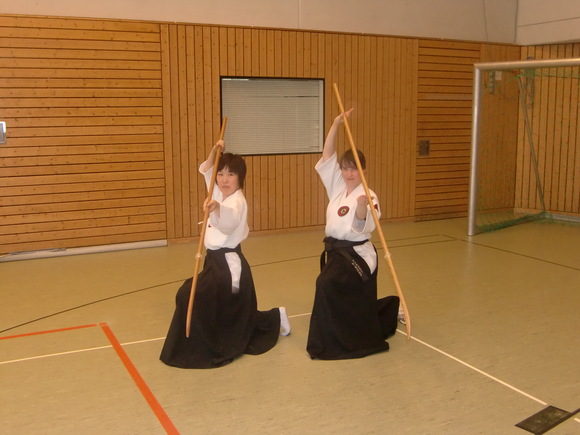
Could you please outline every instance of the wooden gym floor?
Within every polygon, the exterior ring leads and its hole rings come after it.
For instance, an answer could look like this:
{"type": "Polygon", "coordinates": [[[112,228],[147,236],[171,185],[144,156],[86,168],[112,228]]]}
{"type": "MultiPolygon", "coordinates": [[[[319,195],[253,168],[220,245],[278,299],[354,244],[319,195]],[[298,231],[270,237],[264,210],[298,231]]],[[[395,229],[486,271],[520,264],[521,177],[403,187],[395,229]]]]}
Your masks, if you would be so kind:
{"type": "MultiPolygon", "coordinates": [[[[382,226],[412,318],[413,334],[408,341],[403,325],[390,341],[390,351],[354,361],[310,361],[305,349],[323,231],[319,229],[272,235],[252,235],[242,246],[252,268],[261,310],[284,305],[291,317],[292,335],[280,338],[276,347],[262,356],[242,356],[231,365],[215,370],[184,370],[165,366],[158,358],[174,307],[174,295],[182,281],[192,274],[196,244],[19,261],[0,262],[0,434],[158,434],[175,431],[186,434],[521,434],[532,432],[515,425],[550,406],[570,412],[580,408],[580,225],[568,223],[532,222],[473,237],[466,236],[466,219],[389,224],[382,226]]],[[[379,296],[397,293],[379,242],[375,244],[379,250],[379,296]]],[[[550,430],[549,434],[580,434],[580,419],[575,415],[550,430]]]]}

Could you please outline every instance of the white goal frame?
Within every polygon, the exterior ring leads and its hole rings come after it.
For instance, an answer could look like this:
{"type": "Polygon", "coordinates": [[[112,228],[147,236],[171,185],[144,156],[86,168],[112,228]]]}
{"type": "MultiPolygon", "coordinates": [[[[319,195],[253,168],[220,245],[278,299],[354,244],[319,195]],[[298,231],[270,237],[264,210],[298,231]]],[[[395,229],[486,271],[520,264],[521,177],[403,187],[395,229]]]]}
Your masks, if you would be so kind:
{"type": "Polygon", "coordinates": [[[468,211],[468,224],[467,235],[473,236],[477,233],[476,224],[477,200],[477,171],[479,140],[479,119],[481,111],[482,87],[482,71],[495,71],[538,68],[567,67],[580,66],[580,58],[569,58],[565,59],[534,60],[480,63],[474,64],[474,77],[473,100],[471,141],[471,156],[468,211]]]}

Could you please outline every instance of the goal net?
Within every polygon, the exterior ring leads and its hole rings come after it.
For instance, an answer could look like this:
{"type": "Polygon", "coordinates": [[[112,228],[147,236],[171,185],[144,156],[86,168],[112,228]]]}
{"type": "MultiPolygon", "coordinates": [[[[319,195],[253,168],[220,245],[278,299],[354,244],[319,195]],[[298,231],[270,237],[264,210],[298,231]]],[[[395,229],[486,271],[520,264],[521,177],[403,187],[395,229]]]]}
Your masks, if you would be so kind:
{"type": "Polygon", "coordinates": [[[468,235],[473,235],[532,220],[558,216],[558,205],[553,197],[565,195],[565,180],[562,186],[545,186],[561,169],[561,164],[573,165],[565,160],[578,149],[576,137],[570,137],[570,133],[579,134],[578,101],[580,58],[567,59],[535,60],[476,64],[474,70],[474,82],[468,222],[468,235]],[[546,191],[550,197],[548,202],[546,191]]]}

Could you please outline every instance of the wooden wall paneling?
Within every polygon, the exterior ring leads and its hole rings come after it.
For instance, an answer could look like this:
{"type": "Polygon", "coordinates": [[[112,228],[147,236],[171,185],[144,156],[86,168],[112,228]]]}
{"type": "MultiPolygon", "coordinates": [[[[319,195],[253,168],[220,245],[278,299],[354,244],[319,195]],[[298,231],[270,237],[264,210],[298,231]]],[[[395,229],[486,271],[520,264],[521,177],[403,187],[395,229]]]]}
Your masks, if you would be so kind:
{"type": "MultiPolygon", "coordinates": [[[[538,98],[537,103],[539,110],[539,122],[534,125],[537,138],[537,162],[540,179],[544,193],[544,200],[549,199],[549,187],[546,182],[546,172],[548,133],[548,124],[550,116],[549,107],[551,102],[550,89],[550,79],[546,74],[548,70],[535,70],[539,75],[539,86],[536,86],[536,91],[535,98],[538,98]]],[[[536,193],[533,198],[533,209],[542,210],[541,198],[536,193]]],[[[551,47],[547,46],[542,47],[542,58],[549,59],[551,47]]]]}
{"type": "MultiPolygon", "coordinates": [[[[301,226],[306,226],[311,225],[311,211],[313,199],[313,190],[312,186],[313,176],[313,170],[310,164],[310,154],[305,154],[301,156],[301,161],[300,163],[303,175],[302,197],[301,201],[302,203],[301,226]]],[[[302,78],[313,78],[312,72],[313,66],[312,60],[313,44],[313,35],[309,32],[302,32],[303,39],[302,50],[303,51],[302,74],[302,78]]]]}
{"type": "Polygon", "coordinates": [[[262,56],[260,44],[260,29],[250,29],[250,52],[251,66],[251,75],[256,76],[262,76],[261,65],[261,58],[262,56]]]}
{"type": "MultiPolygon", "coordinates": [[[[384,70],[383,75],[386,81],[385,93],[383,95],[383,99],[387,105],[385,114],[386,122],[386,134],[384,137],[383,148],[384,174],[383,178],[384,182],[381,185],[381,189],[385,194],[385,199],[383,208],[386,212],[384,218],[391,218],[395,216],[394,195],[395,191],[392,187],[394,186],[394,168],[396,164],[396,159],[394,149],[391,145],[395,139],[394,129],[395,97],[395,85],[396,76],[392,68],[388,68],[384,70]]],[[[385,65],[396,65],[395,42],[395,38],[388,38],[385,65]]]]}
{"type": "MultiPolygon", "coordinates": [[[[519,103],[519,94],[517,82],[517,75],[509,71],[503,71],[498,73],[485,71],[483,76],[480,118],[480,141],[478,161],[478,209],[498,211],[503,210],[513,211],[516,185],[516,162],[518,143],[517,139],[519,103]],[[491,88],[491,78],[495,76],[495,85],[491,88]]],[[[481,51],[481,62],[512,60],[519,56],[519,48],[515,47],[483,44],[481,51]]]]}
{"type": "MultiPolygon", "coordinates": [[[[532,133],[534,140],[539,176],[539,180],[544,190],[544,175],[543,166],[545,163],[545,149],[546,121],[548,97],[548,81],[546,77],[543,77],[541,70],[534,70],[533,74],[539,74],[534,77],[534,93],[533,98],[534,116],[532,125],[533,129],[532,133]]],[[[528,205],[531,210],[541,211],[542,207],[541,202],[536,189],[536,173],[533,169],[533,161],[529,155],[528,165],[530,165],[530,189],[528,193],[528,205]]],[[[550,47],[540,47],[536,49],[536,55],[545,58],[542,52],[550,47]]]]}
{"type": "Polygon", "coordinates": [[[375,144],[371,138],[374,132],[374,125],[372,125],[373,113],[371,100],[375,100],[371,96],[371,85],[374,89],[375,84],[371,78],[371,70],[368,66],[371,58],[371,36],[364,35],[359,39],[359,55],[357,63],[363,66],[362,72],[359,68],[359,81],[362,81],[362,104],[363,115],[359,127],[361,131],[359,148],[361,148],[365,154],[367,161],[367,178],[373,190],[377,179],[376,162],[373,157],[375,144]]]}
{"type": "Polygon", "coordinates": [[[281,204],[280,211],[282,215],[282,228],[290,228],[290,214],[292,206],[291,202],[290,189],[291,172],[290,163],[290,156],[286,154],[286,155],[281,156],[282,160],[282,169],[280,178],[282,179],[282,189],[281,204]]]}
{"type": "Polygon", "coordinates": [[[418,125],[418,102],[417,98],[418,82],[418,61],[419,57],[418,50],[418,40],[409,40],[408,44],[412,54],[410,57],[411,62],[409,66],[410,70],[409,75],[408,100],[411,102],[407,119],[409,131],[408,144],[410,153],[409,156],[410,167],[408,176],[411,181],[410,187],[408,192],[406,192],[408,199],[408,204],[405,212],[405,216],[414,216],[416,196],[416,164],[417,154],[416,149],[418,125]]]}
{"type": "Polygon", "coordinates": [[[266,40],[265,49],[266,51],[264,55],[265,57],[266,70],[265,77],[272,77],[275,75],[276,55],[275,57],[276,49],[276,31],[270,29],[266,31],[266,40]]]}
{"type": "MultiPolygon", "coordinates": [[[[203,121],[204,139],[208,149],[215,144],[219,133],[219,123],[214,118],[215,111],[214,108],[214,92],[219,93],[219,86],[214,89],[215,84],[216,85],[213,74],[213,64],[214,60],[211,39],[211,27],[203,26],[201,35],[202,39],[201,43],[203,48],[202,52],[203,74],[203,121]]],[[[216,64],[216,71],[218,67],[216,64]]]]}
{"type": "MultiPolygon", "coordinates": [[[[558,73],[553,68],[546,69],[542,72],[545,76],[546,94],[547,102],[545,116],[545,133],[543,136],[543,142],[542,151],[544,158],[543,177],[545,204],[548,210],[552,209],[552,196],[553,181],[552,176],[554,155],[556,151],[556,147],[554,142],[555,126],[556,123],[555,118],[557,107],[556,78],[553,76],[558,73]]],[[[550,50],[549,58],[554,58],[557,54],[557,46],[553,46],[550,50]]]]}
{"type": "MultiPolygon", "coordinates": [[[[536,152],[536,156],[539,157],[540,147],[540,137],[536,129],[540,122],[542,117],[541,108],[541,89],[542,80],[534,75],[535,69],[531,75],[532,87],[533,91],[530,97],[530,102],[532,114],[530,123],[533,127],[531,134],[534,148],[536,152]]],[[[528,149],[524,156],[524,164],[527,169],[528,181],[527,185],[528,189],[524,191],[524,195],[523,209],[538,210],[538,205],[536,202],[537,195],[536,186],[537,180],[532,163],[530,149],[530,143],[528,143],[528,149]]],[[[542,58],[541,53],[542,47],[535,47],[533,53],[533,58],[542,58]]]]}
{"type": "MultiPolygon", "coordinates": [[[[303,198],[303,211],[302,226],[307,226],[312,224],[312,208],[316,206],[313,204],[315,195],[314,172],[311,162],[311,155],[306,153],[303,157],[302,166],[302,170],[304,175],[303,198]]],[[[304,32],[303,77],[308,78],[316,77],[316,69],[313,55],[317,53],[317,48],[315,44],[316,36],[309,32],[304,32]]]]}
{"type": "MultiPolygon", "coordinates": [[[[383,151],[385,146],[383,121],[384,119],[384,98],[382,97],[384,90],[384,42],[385,38],[376,37],[373,42],[373,49],[374,57],[371,67],[374,71],[373,78],[375,85],[374,92],[376,96],[373,103],[373,128],[372,145],[373,153],[372,157],[375,162],[375,179],[373,189],[379,196],[379,192],[385,192],[381,186],[385,177],[383,169],[383,151]]],[[[386,216],[385,203],[381,203],[381,214],[384,219],[386,216]]],[[[378,200],[382,200],[381,196],[378,200]]]]}
{"type": "Polygon", "coordinates": [[[160,33],[158,24],[72,19],[0,16],[0,96],[3,106],[2,115],[9,128],[7,144],[0,147],[2,170],[0,174],[0,252],[80,247],[94,245],[161,239],[166,237],[161,79],[160,33]]]}
{"type": "MultiPolygon", "coordinates": [[[[206,44],[208,36],[203,34],[199,26],[186,25],[185,30],[185,75],[183,79],[186,84],[182,98],[186,99],[185,110],[185,118],[182,118],[182,124],[187,133],[187,143],[182,144],[184,149],[182,156],[188,160],[182,161],[182,166],[186,167],[188,175],[187,184],[181,186],[183,196],[188,198],[189,205],[187,217],[191,223],[186,238],[197,237],[202,232],[201,223],[204,215],[203,202],[207,197],[208,191],[204,177],[199,171],[199,167],[206,159],[211,149],[219,137],[215,132],[213,137],[206,137],[204,127],[207,119],[214,119],[212,110],[206,106],[204,98],[204,85],[203,81],[205,60],[202,45],[206,44]]],[[[218,69],[223,60],[214,56],[212,60],[218,69]]]]}
{"type": "MultiPolygon", "coordinates": [[[[551,81],[551,91],[554,96],[553,101],[553,110],[550,121],[551,125],[551,131],[548,137],[551,150],[551,156],[548,160],[548,166],[550,173],[550,197],[547,206],[551,209],[558,209],[559,185],[559,177],[561,168],[560,163],[560,158],[564,145],[561,140],[563,109],[563,101],[564,95],[562,95],[563,77],[559,74],[563,74],[563,70],[550,69],[550,75],[554,75],[551,81]]],[[[563,57],[565,53],[563,45],[559,45],[554,48],[554,55],[563,57]]],[[[569,101],[569,97],[565,98],[569,101]]]]}
{"type": "Polygon", "coordinates": [[[366,37],[365,51],[366,61],[368,68],[368,106],[368,112],[365,118],[366,123],[365,128],[368,132],[366,140],[366,150],[368,173],[368,177],[371,183],[369,187],[376,191],[380,176],[380,162],[377,158],[378,143],[377,136],[378,119],[377,114],[377,99],[375,93],[377,89],[378,82],[377,77],[377,45],[376,47],[377,37],[366,37]]]}
{"type": "MultiPolygon", "coordinates": [[[[529,198],[530,185],[533,181],[529,163],[530,149],[530,140],[525,122],[525,117],[520,105],[518,129],[518,147],[516,189],[515,205],[517,209],[524,209],[529,208],[528,198],[529,198]]],[[[526,89],[525,94],[526,109],[530,123],[533,123],[535,119],[534,99],[535,85],[535,78],[531,77],[523,77],[524,88],[526,89]]],[[[522,59],[534,58],[535,47],[524,47],[522,50],[522,59]]]]}
{"type": "MultiPolygon", "coordinates": [[[[574,67],[571,72],[572,77],[570,87],[570,106],[569,139],[568,162],[566,182],[566,200],[564,208],[565,212],[576,214],[580,214],[580,111],[580,67],[574,67]]],[[[572,46],[572,57],[580,57],[580,42],[572,46]]]]}
{"type": "MultiPolygon", "coordinates": [[[[251,175],[254,183],[254,194],[247,200],[251,202],[254,211],[253,216],[253,230],[258,231],[268,229],[264,219],[264,211],[267,210],[266,203],[267,205],[268,184],[263,182],[263,176],[262,169],[265,156],[253,156],[254,168],[251,175]]],[[[245,72],[247,76],[260,76],[259,65],[259,42],[255,37],[258,31],[252,28],[251,32],[246,32],[244,36],[244,57],[248,60],[245,72]]]]}
{"type": "Polygon", "coordinates": [[[275,163],[273,176],[275,183],[275,201],[270,202],[275,205],[275,224],[274,229],[282,229],[284,226],[285,204],[284,195],[284,156],[280,155],[276,155],[274,158],[275,163]]]}
{"type": "MultiPolygon", "coordinates": [[[[346,54],[345,65],[341,66],[348,68],[344,70],[344,81],[346,84],[346,89],[342,97],[343,104],[347,101],[355,108],[352,119],[350,125],[355,145],[364,150],[364,121],[368,114],[365,109],[364,105],[365,101],[364,90],[364,79],[365,65],[361,60],[364,51],[362,38],[355,35],[345,35],[345,46],[346,54]]],[[[347,140],[346,134],[342,134],[343,141],[341,151],[341,153],[348,149],[350,145],[347,140]]],[[[348,107],[348,103],[344,108],[348,107]]]]}
{"type": "Polygon", "coordinates": [[[306,185],[305,180],[305,175],[304,154],[295,155],[295,169],[294,176],[296,184],[296,194],[294,203],[296,210],[296,220],[295,227],[303,227],[305,224],[304,216],[305,214],[305,204],[306,198],[305,189],[306,185]]]}
{"type": "MultiPolygon", "coordinates": [[[[359,62],[367,67],[363,69],[364,114],[362,129],[363,136],[362,140],[362,144],[365,148],[367,158],[372,165],[377,164],[373,157],[373,148],[376,146],[373,140],[374,132],[374,117],[373,102],[375,99],[372,93],[374,89],[376,81],[372,79],[372,69],[368,67],[370,63],[372,67],[373,52],[371,54],[371,45],[373,37],[367,35],[362,37],[363,44],[361,52],[362,56],[359,52],[359,62]]],[[[376,178],[376,171],[373,171],[372,176],[376,178]]]]}
{"type": "MultiPolygon", "coordinates": [[[[558,126],[561,121],[562,114],[561,105],[561,96],[558,91],[558,83],[561,79],[559,77],[563,71],[562,69],[550,68],[542,72],[547,75],[548,87],[547,124],[546,139],[544,148],[545,156],[545,174],[544,178],[545,188],[544,192],[546,207],[549,210],[558,210],[557,196],[558,185],[556,176],[559,174],[559,157],[562,145],[557,134],[559,130],[558,126]]],[[[549,58],[557,58],[560,50],[560,45],[554,45],[550,47],[549,58]]]]}
{"type": "MultiPolygon", "coordinates": [[[[573,164],[567,157],[578,152],[577,140],[570,140],[570,127],[566,125],[569,119],[576,119],[571,130],[577,135],[577,120],[578,106],[577,93],[565,93],[564,87],[577,81],[578,68],[574,68],[577,78],[565,77],[566,69],[551,68],[547,70],[536,70],[534,102],[534,136],[538,138],[537,148],[538,154],[538,161],[547,210],[556,213],[571,213],[565,204],[574,201],[570,198],[567,202],[566,196],[573,192],[580,180],[576,179],[563,183],[562,173],[568,173],[568,165],[573,164]],[[572,187],[568,188],[569,183],[572,187]]],[[[578,51],[578,43],[535,47],[533,52],[536,59],[561,58],[578,51]]],[[[538,195],[533,190],[529,191],[527,201],[539,207],[538,195]]],[[[531,171],[533,167],[530,162],[526,162],[531,171]]]]}
{"type": "Polygon", "coordinates": [[[182,237],[190,237],[192,234],[192,210],[190,198],[190,157],[189,153],[188,102],[189,91],[188,82],[186,25],[177,25],[177,37],[176,76],[176,88],[177,92],[173,95],[173,102],[178,110],[178,114],[176,120],[179,126],[177,130],[178,136],[176,159],[176,163],[180,166],[180,178],[176,180],[179,184],[180,204],[179,222],[180,224],[182,237]]]}
{"type": "MultiPolygon", "coordinates": [[[[567,80],[562,78],[560,92],[562,100],[562,113],[560,129],[560,141],[562,148],[558,164],[560,169],[558,179],[559,188],[557,198],[557,209],[562,210],[566,210],[567,182],[567,177],[570,159],[570,150],[574,148],[570,143],[569,130],[572,107],[572,100],[573,98],[571,85],[573,68],[569,67],[563,70],[564,77],[571,77],[567,80]]],[[[570,43],[564,46],[562,55],[566,58],[571,58],[573,53],[573,48],[570,43]]],[[[570,160],[573,162],[573,158],[570,160]]]]}
{"type": "MultiPolygon", "coordinates": [[[[566,68],[561,71],[561,76],[559,80],[561,84],[560,92],[562,104],[562,112],[559,142],[561,147],[558,163],[559,171],[557,180],[558,188],[556,192],[557,200],[553,209],[566,213],[572,213],[572,209],[568,205],[569,201],[567,201],[568,191],[573,191],[573,184],[569,178],[571,170],[574,166],[574,148],[578,146],[571,139],[570,131],[572,126],[577,128],[578,96],[578,87],[577,80],[574,88],[572,87],[574,82],[573,77],[579,77],[580,68],[566,68]],[[572,118],[574,118],[574,124],[570,123],[572,118]]],[[[564,44],[559,51],[559,55],[566,58],[573,58],[574,50],[574,44],[564,44]]]]}
{"type": "Polygon", "coordinates": [[[268,185],[268,194],[270,197],[266,199],[266,212],[267,224],[266,228],[271,229],[276,229],[276,192],[277,188],[276,183],[276,157],[273,155],[267,157],[263,171],[265,175],[265,179],[264,183],[268,185]]]}
{"type": "Polygon", "coordinates": [[[313,78],[312,72],[313,62],[312,63],[313,41],[313,35],[309,32],[305,32],[302,34],[304,39],[303,46],[303,57],[302,68],[303,70],[302,77],[307,78],[313,78]]]}
{"type": "MultiPolygon", "coordinates": [[[[563,94],[564,79],[562,76],[565,70],[560,69],[560,73],[554,71],[555,78],[552,81],[552,89],[555,95],[553,116],[551,120],[552,124],[552,134],[551,141],[553,151],[551,165],[551,178],[552,193],[550,197],[549,205],[550,209],[559,209],[560,174],[561,169],[565,170],[565,165],[561,165],[561,155],[566,153],[567,149],[567,144],[562,143],[562,126],[565,101],[569,102],[569,96],[563,94]]],[[[565,45],[558,45],[556,51],[557,57],[565,57],[565,45]]]]}
{"type": "MultiPolygon", "coordinates": [[[[188,63],[188,67],[192,69],[194,74],[193,81],[194,85],[192,95],[192,103],[195,107],[193,119],[189,119],[190,124],[195,133],[195,141],[191,145],[195,148],[196,161],[190,163],[198,169],[200,164],[206,159],[215,142],[212,138],[207,138],[205,134],[205,121],[206,117],[204,69],[204,48],[203,27],[195,25],[187,42],[193,46],[190,52],[193,56],[188,63]]],[[[192,188],[192,194],[194,191],[197,205],[197,214],[194,219],[194,223],[201,222],[204,214],[202,207],[208,191],[201,173],[196,179],[195,192],[192,188]]],[[[197,232],[191,235],[197,235],[202,231],[197,224],[197,232]]]]}
{"type": "MultiPolygon", "coordinates": [[[[569,92],[578,82],[578,67],[572,69],[564,68],[537,69],[533,71],[533,95],[531,99],[533,104],[531,122],[541,181],[547,210],[554,213],[577,214],[578,207],[574,200],[565,200],[574,196],[576,177],[572,175],[578,168],[578,162],[570,157],[578,155],[578,90],[569,92]]],[[[517,199],[524,209],[541,210],[541,204],[537,192],[535,175],[528,148],[522,150],[523,155],[517,160],[520,166],[519,170],[523,175],[522,188],[517,199]]],[[[579,43],[540,46],[522,49],[522,58],[547,59],[570,57],[578,57],[579,43]]],[[[519,136],[521,142],[527,137],[526,132],[520,131],[519,136]]]]}
{"type": "Polygon", "coordinates": [[[258,59],[259,63],[259,70],[258,75],[262,77],[267,77],[268,73],[268,47],[267,32],[264,28],[263,30],[257,30],[257,42],[259,49],[259,55],[258,59]]]}
{"type": "Polygon", "coordinates": [[[396,86],[397,74],[395,68],[399,59],[397,55],[395,38],[388,38],[386,45],[385,60],[384,64],[386,68],[383,72],[383,79],[385,82],[385,90],[383,98],[386,103],[386,111],[384,115],[386,132],[382,143],[383,149],[383,182],[381,186],[383,201],[384,218],[391,218],[395,216],[396,212],[396,199],[394,196],[396,191],[393,187],[395,187],[397,158],[395,149],[396,139],[395,125],[396,101],[396,86]]]}
{"type": "Polygon", "coordinates": [[[446,157],[436,155],[441,151],[448,151],[451,147],[456,148],[458,144],[464,150],[470,149],[470,118],[472,94],[472,78],[473,64],[480,59],[480,44],[470,43],[427,40],[420,40],[419,45],[418,90],[418,140],[431,140],[431,156],[417,158],[417,182],[415,214],[418,220],[460,216],[466,215],[468,198],[467,193],[458,195],[455,181],[448,184],[440,182],[446,179],[455,180],[460,179],[463,184],[467,186],[469,177],[469,157],[446,157]],[[435,197],[430,191],[434,184],[438,185],[439,192],[435,197]],[[437,114],[428,114],[429,109],[439,109],[437,114]],[[447,113],[448,109],[455,109],[455,114],[447,113]],[[463,119],[456,116],[463,115],[463,119]]]}
{"type": "MultiPolygon", "coordinates": [[[[88,221],[92,227],[77,243],[95,243],[99,232],[112,231],[100,240],[146,240],[152,236],[185,241],[198,235],[206,189],[197,167],[213,146],[221,125],[220,76],[319,77],[325,80],[325,133],[339,110],[331,86],[336,82],[346,107],[356,109],[350,121],[355,142],[367,155],[369,185],[378,193],[385,219],[460,217],[466,213],[469,160],[473,62],[484,60],[507,60],[520,54],[517,48],[499,45],[348,34],[177,24],[166,24],[39,18],[31,21],[0,18],[0,59],[10,59],[10,68],[0,62],[0,95],[8,105],[2,115],[9,117],[9,146],[0,148],[4,161],[1,192],[4,203],[0,243],[29,247],[23,234],[18,240],[14,235],[23,231],[40,234],[53,246],[58,237],[76,238],[88,221]],[[431,155],[427,158],[416,157],[417,138],[431,140],[431,155]],[[91,209],[79,209],[79,192],[86,192],[91,209]],[[65,193],[70,201],[65,205],[59,201],[65,193]],[[21,220],[17,216],[25,209],[29,211],[21,220]]],[[[321,154],[247,156],[248,174],[245,192],[248,199],[250,228],[256,231],[324,225],[327,197],[313,167],[321,154]]],[[[545,179],[550,185],[550,207],[578,211],[578,93],[570,92],[574,87],[562,79],[536,78],[532,114],[545,179]],[[554,116],[541,121],[548,112],[554,116]]],[[[502,110],[493,111],[484,121],[487,139],[502,145],[494,150],[510,153],[509,138],[518,127],[516,171],[524,176],[516,182],[516,204],[531,208],[538,199],[530,197],[531,165],[525,155],[521,115],[511,115],[512,95],[502,95],[502,110]]],[[[534,56],[565,56],[577,49],[578,44],[528,50],[534,56]]],[[[488,176],[515,163],[489,153],[488,176]]],[[[349,146],[342,131],[337,145],[340,153],[349,146]]]]}
{"type": "Polygon", "coordinates": [[[178,217],[175,212],[179,206],[179,201],[175,199],[179,191],[179,178],[180,164],[175,158],[174,146],[176,147],[178,143],[176,134],[178,126],[174,126],[175,115],[177,111],[173,103],[176,84],[172,72],[176,71],[175,65],[176,57],[176,46],[175,42],[176,34],[176,30],[175,26],[162,25],[161,30],[162,39],[163,61],[164,129],[165,168],[168,232],[167,236],[171,239],[182,236],[181,227],[178,223],[178,217]]]}
{"type": "MultiPolygon", "coordinates": [[[[518,100],[517,131],[518,131],[516,145],[516,162],[515,177],[514,200],[514,208],[519,210],[522,206],[521,201],[522,196],[521,192],[524,178],[523,173],[523,165],[522,163],[523,153],[527,139],[527,132],[525,131],[524,116],[524,110],[522,109],[522,105],[520,101],[520,95],[518,92],[518,100]]],[[[520,59],[527,59],[527,48],[523,46],[520,50],[520,59]]],[[[527,83],[524,79],[524,87],[528,86],[527,83]]],[[[517,75],[515,71],[513,75],[517,75]]]]}
{"type": "Polygon", "coordinates": [[[401,128],[401,122],[402,116],[400,108],[402,107],[401,94],[401,88],[405,78],[402,74],[402,66],[405,61],[402,49],[402,41],[396,38],[395,43],[396,60],[393,73],[394,77],[394,93],[393,95],[395,108],[393,114],[393,157],[394,161],[393,166],[393,174],[392,183],[390,188],[393,189],[393,202],[392,204],[394,215],[399,215],[401,204],[403,188],[406,181],[402,176],[402,168],[404,165],[404,147],[401,128]]]}
{"type": "MultiPolygon", "coordinates": [[[[397,200],[396,210],[397,216],[405,215],[405,210],[408,197],[404,194],[409,190],[411,186],[408,167],[409,161],[409,144],[407,140],[409,137],[409,133],[405,128],[408,112],[400,110],[406,106],[405,95],[408,81],[407,68],[409,55],[407,51],[406,41],[403,39],[398,40],[398,52],[402,62],[399,62],[398,75],[397,97],[399,110],[396,120],[398,137],[396,151],[398,158],[399,164],[397,164],[396,194],[397,200]]],[[[415,151],[416,145],[412,144],[413,151],[415,151]]]]}
{"type": "MultiPolygon", "coordinates": [[[[287,191],[287,205],[288,219],[287,228],[295,228],[297,225],[297,195],[296,178],[297,174],[296,167],[296,155],[289,155],[287,161],[287,167],[288,175],[286,187],[287,191]]],[[[296,31],[290,31],[287,38],[283,40],[285,43],[282,48],[283,52],[283,56],[287,59],[286,70],[282,72],[285,77],[295,77],[297,69],[296,66],[297,61],[295,56],[296,50],[296,31]]]]}
{"type": "MultiPolygon", "coordinates": [[[[536,206],[530,203],[530,192],[534,193],[536,190],[536,180],[531,163],[530,142],[527,129],[522,115],[520,115],[519,134],[518,134],[521,145],[519,149],[518,162],[518,174],[521,174],[521,182],[518,177],[517,183],[520,188],[516,190],[516,206],[524,210],[530,210],[536,206]]],[[[526,90],[526,107],[528,111],[528,116],[531,127],[539,122],[539,101],[536,86],[539,83],[537,78],[530,71],[523,78],[526,90]]],[[[524,59],[533,59],[536,55],[536,47],[527,47],[522,50],[524,59]]],[[[537,135],[532,131],[531,139],[537,152],[538,140],[537,135]]]]}
{"type": "Polygon", "coordinates": [[[259,196],[260,211],[259,220],[260,224],[260,228],[264,230],[269,229],[269,208],[268,204],[270,200],[269,194],[269,190],[270,186],[268,181],[269,179],[268,174],[269,156],[261,156],[259,159],[260,165],[258,169],[259,171],[260,197],[259,196]]]}
{"type": "Polygon", "coordinates": [[[289,213],[289,228],[297,228],[298,203],[297,178],[297,173],[296,169],[297,165],[297,155],[291,154],[288,159],[289,171],[290,177],[288,181],[289,187],[288,203],[289,213]]]}
{"type": "MultiPolygon", "coordinates": [[[[275,184],[276,224],[275,229],[281,229],[285,227],[285,220],[287,216],[286,201],[286,180],[290,175],[285,173],[286,168],[285,155],[275,155],[275,184]]],[[[272,53],[273,58],[271,61],[272,77],[282,76],[284,58],[282,49],[283,43],[283,32],[279,30],[273,31],[271,54],[272,53]]]]}
{"type": "Polygon", "coordinates": [[[296,32],[296,47],[295,52],[296,66],[295,77],[300,78],[304,77],[304,62],[306,53],[305,50],[304,32],[296,32]]]}
{"type": "MultiPolygon", "coordinates": [[[[324,123],[322,137],[323,144],[329,128],[333,113],[332,104],[333,93],[332,86],[332,76],[334,57],[332,38],[332,34],[319,34],[318,53],[318,76],[324,79],[324,123]]],[[[312,183],[316,188],[316,194],[313,206],[313,220],[311,221],[313,225],[322,225],[325,221],[325,212],[327,204],[327,198],[325,190],[314,168],[320,158],[321,154],[317,154],[312,157],[311,164],[311,169],[313,172],[313,179],[312,183]]]]}

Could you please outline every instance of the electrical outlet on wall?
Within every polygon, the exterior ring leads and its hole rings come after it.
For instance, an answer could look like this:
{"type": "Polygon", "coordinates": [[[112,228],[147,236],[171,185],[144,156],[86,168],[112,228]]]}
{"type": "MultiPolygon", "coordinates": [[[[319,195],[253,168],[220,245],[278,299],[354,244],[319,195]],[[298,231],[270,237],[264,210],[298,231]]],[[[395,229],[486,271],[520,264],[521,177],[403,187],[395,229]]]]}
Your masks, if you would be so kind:
{"type": "Polygon", "coordinates": [[[419,140],[418,145],[418,155],[421,156],[429,156],[430,154],[430,141],[428,140],[419,140]]]}

